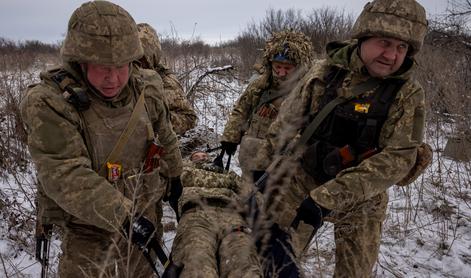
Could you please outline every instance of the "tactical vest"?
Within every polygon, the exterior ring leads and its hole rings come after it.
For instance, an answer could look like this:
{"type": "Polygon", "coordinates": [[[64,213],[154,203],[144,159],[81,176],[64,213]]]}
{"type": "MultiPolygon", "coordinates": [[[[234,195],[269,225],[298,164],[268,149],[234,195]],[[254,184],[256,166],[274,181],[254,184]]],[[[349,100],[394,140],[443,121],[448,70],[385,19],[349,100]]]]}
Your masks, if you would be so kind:
{"type": "MultiPolygon", "coordinates": [[[[124,145],[123,150],[117,161],[110,161],[114,164],[121,166],[121,173],[119,179],[112,181],[109,177],[109,172],[105,170],[108,156],[126,127],[138,98],[144,91],[139,92],[130,92],[134,98],[123,107],[112,108],[97,100],[89,102],[85,109],[80,109],[81,105],[72,104],[76,107],[82,121],[82,128],[81,133],[87,148],[94,170],[105,178],[122,193],[131,200],[137,197],[136,203],[138,211],[148,210],[152,214],[154,207],[150,210],[149,202],[156,202],[161,198],[165,190],[164,186],[160,186],[159,169],[155,169],[151,172],[144,174],[141,170],[145,157],[147,149],[154,136],[151,122],[146,109],[142,110],[138,117],[134,131],[124,145]]],[[[40,214],[43,224],[56,224],[60,225],[67,221],[80,222],[79,220],[66,214],[56,203],[47,197],[44,193],[40,192],[38,200],[40,208],[40,214]]],[[[64,91],[64,77],[73,78],[61,69],[44,76],[46,82],[51,81],[58,86],[60,90],[64,91]]],[[[83,90],[83,86],[68,82],[69,90],[83,90]]]]}
{"type": "MultiPolygon", "coordinates": [[[[302,157],[302,165],[305,171],[314,177],[318,182],[323,183],[335,177],[337,173],[346,168],[358,165],[364,159],[380,151],[379,144],[379,138],[382,127],[387,118],[389,109],[395,98],[397,93],[405,82],[404,80],[394,79],[384,79],[373,92],[363,94],[352,100],[336,106],[318,127],[308,142],[308,147],[302,157]]],[[[337,97],[338,90],[341,86],[348,71],[334,67],[325,75],[326,86],[324,94],[319,103],[319,107],[323,107],[337,97]]]]}
{"type": "Polygon", "coordinates": [[[253,166],[254,152],[260,148],[263,141],[266,137],[269,128],[276,118],[281,104],[285,98],[286,94],[283,95],[271,90],[267,90],[262,92],[259,102],[254,110],[247,123],[248,127],[247,130],[241,140],[239,154],[239,160],[243,172],[255,170],[253,166]]]}

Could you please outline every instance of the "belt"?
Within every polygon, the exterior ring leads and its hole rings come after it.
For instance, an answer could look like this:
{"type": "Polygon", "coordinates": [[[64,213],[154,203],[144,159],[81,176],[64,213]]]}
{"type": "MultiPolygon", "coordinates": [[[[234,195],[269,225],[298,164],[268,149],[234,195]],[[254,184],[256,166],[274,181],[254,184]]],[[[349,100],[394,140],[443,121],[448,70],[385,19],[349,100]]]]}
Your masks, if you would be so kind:
{"type": "Polygon", "coordinates": [[[229,202],[216,198],[205,198],[200,201],[202,202],[187,202],[184,206],[183,204],[181,215],[182,215],[186,212],[190,211],[190,210],[194,211],[200,209],[204,209],[204,206],[217,207],[224,208],[228,207],[229,202]]]}

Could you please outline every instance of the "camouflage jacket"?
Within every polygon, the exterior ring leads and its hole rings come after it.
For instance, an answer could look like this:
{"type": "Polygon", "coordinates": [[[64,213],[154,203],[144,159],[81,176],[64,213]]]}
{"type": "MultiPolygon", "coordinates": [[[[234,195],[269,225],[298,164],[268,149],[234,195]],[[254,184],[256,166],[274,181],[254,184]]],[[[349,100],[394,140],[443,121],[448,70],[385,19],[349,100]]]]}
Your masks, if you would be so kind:
{"type": "Polygon", "coordinates": [[[272,76],[271,72],[265,73],[261,75],[256,79],[250,83],[235,105],[227,122],[224,129],[222,141],[237,143],[241,143],[241,138],[246,135],[256,138],[265,139],[268,128],[277,116],[281,104],[306,72],[306,66],[300,65],[289,77],[281,86],[275,86],[271,80],[272,76]]]}
{"type": "MultiPolygon", "coordinates": [[[[47,77],[51,74],[46,72],[41,74],[42,82],[38,84],[30,86],[21,104],[21,114],[27,129],[29,149],[33,160],[37,167],[38,175],[42,192],[65,212],[66,216],[72,216],[84,223],[98,227],[109,231],[113,231],[122,224],[131,211],[132,201],[126,197],[104,177],[98,174],[93,165],[93,150],[88,146],[84,137],[86,127],[83,119],[78,111],[64,99],[62,92],[56,84],[47,77]]],[[[92,101],[99,101],[110,107],[122,107],[131,101],[135,101],[135,96],[144,93],[147,113],[160,142],[165,148],[164,161],[171,166],[169,171],[161,174],[171,177],[180,176],[182,169],[182,163],[176,136],[172,130],[169,122],[168,111],[162,93],[163,89],[160,77],[153,72],[148,72],[133,68],[129,82],[120,94],[111,101],[104,101],[97,97],[91,97],[92,101]]],[[[75,70],[73,65],[65,64],[64,69],[71,73],[89,92],[93,91],[75,70]]]]}
{"type": "Polygon", "coordinates": [[[188,203],[200,204],[204,205],[210,201],[215,201],[220,205],[228,205],[239,200],[238,194],[240,193],[241,178],[234,171],[224,172],[216,171],[212,165],[205,163],[189,163],[184,166],[184,170],[181,176],[181,179],[183,187],[183,192],[179,202],[179,212],[183,206],[188,203]]]}
{"type": "Polygon", "coordinates": [[[221,141],[233,142],[239,144],[243,135],[248,128],[248,122],[251,116],[258,104],[263,93],[269,86],[269,74],[265,73],[250,83],[238,100],[231,113],[225,127],[221,141]]]}
{"type": "MultiPolygon", "coordinates": [[[[338,174],[335,178],[321,185],[303,184],[304,188],[317,203],[326,208],[339,211],[346,210],[385,191],[389,187],[403,178],[414,165],[417,153],[417,148],[422,141],[424,125],[424,92],[421,86],[411,78],[413,67],[413,62],[409,57],[397,73],[386,78],[399,78],[406,81],[397,94],[391,106],[386,120],[381,130],[379,141],[380,152],[364,160],[357,166],[345,169],[338,174]]],[[[321,109],[318,104],[325,90],[325,75],[332,65],[349,70],[340,91],[348,96],[350,86],[363,82],[369,78],[358,55],[356,41],[341,43],[332,43],[328,45],[328,59],[316,62],[299,85],[283,104],[280,110],[280,114],[270,128],[268,136],[263,148],[257,153],[257,161],[271,161],[275,152],[286,146],[297,138],[301,130],[309,124],[308,119],[321,109]],[[276,136],[283,131],[284,137],[276,136]]],[[[299,180],[313,183],[312,179],[296,176],[299,180]]],[[[291,163],[296,163],[297,159],[292,157],[291,163]]],[[[260,168],[266,169],[267,165],[259,165],[260,168]]],[[[305,174],[301,169],[300,174],[305,174]]]]}
{"type": "Polygon", "coordinates": [[[176,134],[183,135],[186,131],[195,127],[197,119],[196,113],[187,99],[184,94],[184,91],[175,74],[171,73],[170,70],[165,67],[161,66],[157,70],[161,77],[163,81],[165,95],[167,99],[170,112],[171,123],[176,134]]]}

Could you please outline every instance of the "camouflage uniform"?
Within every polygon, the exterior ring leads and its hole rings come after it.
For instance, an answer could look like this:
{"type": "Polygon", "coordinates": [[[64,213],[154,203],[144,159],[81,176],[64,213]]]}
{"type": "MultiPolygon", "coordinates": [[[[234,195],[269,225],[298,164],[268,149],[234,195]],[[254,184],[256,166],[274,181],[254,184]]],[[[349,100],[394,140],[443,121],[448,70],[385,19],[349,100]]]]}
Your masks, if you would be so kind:
{"type": "Polygon", "coordinates": [[[179,203],[182,214],[172,248],[172,257],[175,264],[184,266],[180,277],[261,277],[260,266],[252,241],[242,217],[232,208],[231,204],[238,199],[237,194],[239,193],[240,177],[233,172],[224,173],[216,172],[214,166],[202,163],[195,164],[186,166],[182,175],[183,193],[179,203]]]}
{"type": "MultiPolygon", "coordinates": [[[[170,118],[173,129],[177,135],[182,135],[187,131],[195,127],[197,118],[195,111],[185,96],[183,88],[175,75],[166,67],[160,63],[162,56],[162,49],[156,30],[146,23],[137,24],[139,36],[144,52],[144,54],[136,64],[143,68],[156,71],[162,79],[164,88],[165,95],[164,96],[168,105],[170,118]]],[[[160,220],[163,215],[163,209],[160,201],[156,206],[156,213],[160,220]]],[[[156,228],[157,230],[157,234],[161,237],[163,234],[163,227],[162,223],[158,223],[156,228]]]]}
{"type": "MultiPolygon", "coordinates": [[[[283,31],[274,34],[272,38],[267,41],[263,57],[263,73],[256,79],[250,83],[235,105],[226,124],[221,141],[230,142],[240,144],[239,159],[242,171],[243,180],[248,182],[252,180],[250,171],[257,170],[254,166],[253,156],[254,150],[257,150],[265,139],[268,128],[278,114],[279,107],[293,87],[300,79],[312,61],[313,57],[312,45],[307,37],[301,33],[290,31],[283,31]],[[290,74],[289,79],[284,82],[283,86],[278,85],[275,77],[273,76],[271,67],[272,59],[276,54],[286,52],[288,57],[297,66],[296,71],[290,74]],[[275,95],[277,94],[281,96],[262,104],[260,102],[263,95],[275,95]]],[[[243,193],[248,190],[252,189],[244,186],[243,193]]]]}
{"type": "MultiPolygon", "coordinates": [[[[366,70],[359,53],[359,40],[374,36],[383,36],[396,38],[408,42],[410,52],[399,70],[383,79],[400,80],[404,82],[393,100],[379,134],[378,144],[380,148],[379,152],[357,164],[343,170],[333,178],[321,184],[301,168],[299,157],[295,156],[285,160],[277,170],[292,173],[291,183],[283,185],[281,193],[274,199],[272,208],[274,217],[278,217],[277,222],[287,230],[296,215],[296,209],[307,194],[319,205],[332,211],[327,220],[333,222],[335,227],[336,259],[335,277],[369,277],[378,256],[382,223],[385,217],[388,199],[386,190],[403,178],[414,165],[418,147],[422,141],[424,124],[424,92],[421,86],[411,77],[414,66],[413,56],[421,48],[426,31],[427,25],[424,8],[413,0],[377,0],[366,5],[353,30],[353,40],[342,43],[334,42],[327,45],[328,59],[316,62],[296,89],[283,104],[280,110],[280,115],[270,127],[268,138],[264,147],[257,155],[257,162],[270,161],[275,151],[283,148],[298,138],[301,133],[320,110],[320,106],[326,87],[326,79],[333,66],[346,70],[346,75],[337,93],[347,97],[352,94],[351,88],[371,78],[366,70]],[[286,136],[279,137],[280,132],[286,136]]],[[[301,222],[297,247],[297,254],[301,253],[310,241],[312,232],[307,231],[309,226],[301,222]]],[[[357,99],[370,95],[374,92],[376,88],[363,92],[357,99]]],[[[257,167],[267,167],[266,163],[257,167]]]]}
{"type": "Polygon", "coordinates": [[[154,223],[161,222],[155,214],[154,205],[166,193],[166,187],[160,183],[159,168],[154,169],[149,173],[142,173],[141,169],[149,144],[156,136],[165,149],[164,161],[171,166],[168,172],[162,174],[168,177],[178,177],[183,169],[176,137],[169,122],[168,109],[162,95],[163,90],[162,81],[156,73],[131,67],[129,81],[119,94],[111,99],[105,99],[88,81],[84,69],[79,63],[94,63],[102,65],[125,65],[140,57],[143,52],[138,40],[137,27],[131,16],[121,7],[106,1],[87,2],[74,11],[70,19],[68,31],[61,53],[64,64],[59,68],[41,74],[41,83],[30,86],[21,104],[21,111],[28,133],[28,145],[33,160],[37,167],[39,183],[38,194],[41,219],[44,224],[56,224],[65,229],[61,247],[62,255],[59,265],[59,277],[98,277],[99,273],[115,277],[130,275],[134,277],[149,277],[154,273],[139,250],[121,235],[124,222],[136,214],[144,215],[154,223]],[[107,158],[125,128],[140,95],[144,95],[145,107],[138,115],[133,133],[123,146],[123,150],[114,163],[122,164],[122,174],[119,179],[111,181],[105,168],[107,158]],[[75,92],[82,92],[90,99],[89,109],[78,109],[70,101],[61,86],[65,84],[75,92]],[[58,76],[67,77],[57,81],[58,76]]]}
{"type": "Polygon", "coordinates": [[[195,111],[185,96],[183,89],[176,76],[167,67],[160,63],[162,52],[161,45],[156,32],[151,26],[145,23],[138,23],[139,35],[144,51],[144,55],[140,60],[140,64],[143,68],[152,69],[158,72],[163,81],[165,93],[169,107],[171,120],[174,131],[179,135],[183,135],[186,131],[195,127],[197,118],[195,111]]]}

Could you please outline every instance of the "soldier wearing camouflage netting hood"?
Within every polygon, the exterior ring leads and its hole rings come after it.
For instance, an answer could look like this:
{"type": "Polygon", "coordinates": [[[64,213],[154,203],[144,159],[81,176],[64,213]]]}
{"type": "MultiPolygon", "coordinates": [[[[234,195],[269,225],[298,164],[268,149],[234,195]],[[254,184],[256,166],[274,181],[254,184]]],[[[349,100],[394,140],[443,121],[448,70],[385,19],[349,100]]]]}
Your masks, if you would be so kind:
{"type": "MultiPolygon", "coordinates": [[[[415,64],[414,57],[421,48],[427,29],[427,22],[424,8],[414,0],[375,0],[365,6],[353,27],[352,41],[332,42],[327,45],[328,59],[316,62],[281,107],[279,116],[270,127],[267,144],[257,155],[257,161],[262,162],[276,158],[275,153],[287,156],[270,175],[268,185],[277,184],[276,176],[287,174],[292,176],[291,183],[283,185],[273,205],[273,214],[279,217],[278,222],[286,229],[294,222],[294,227],[310,226],[314,232],[322,225],[324,218],[334,223],[336,250],[335,277],[370,277],[379,252],[382,222],[385,218],[388,200],[387,189],[405,177],[414,165],[423,139],[425,105],[423,88],[411,77],[415,64]]],[[[311,238],[310,233],[303,235],[305,247],[311,238]]],[[[258,167],[266,168],[266,164],[258,167]]]]}
{"type": "Polygon", "coordinates": [[[165,96],[168,102],[171,121],[174,131],[179,135],[183,135],[188,130],[195,127],[197,118],[196,114],[190,103],[186,98],[182,87],[174,73],[171,72],[170,69],[161,63],[162,53],[161,45],[156,31],[147,23],[138,23],[139,36],[144,50],[144,56],[138,61],[140,66],[147,69],[151,69],[157,71],[161,77],[163,81],[165,96]]]}
{"type": "Polygon", "coordinates": [[[95,1],[85,3],[74,11],[69,21],[67,34],[61,50],[63,66],[40,74],[41,83],[30,86],[21,104],[21,113],[27,129],[29,149],[38,171],[39,222],[60,225],[64,230],[61,247],[62,251],[59,267],[59,277],[132,277],[151,277],[153,270],[137,248],[143,249],[154,232],[154,225],[161,220],[155,216],[155,203],[168,198],[175,209],[181,190],[180,176],[182,169],[182,164],[176,136],[171,127],[167,107],[163,97],[162,80],[156,73],[132,67],[131,63],[143,55],[136,24],[131,16],[121,7],[106,1],[95,1]],[[167,173],[160,173],[156,148],[164,151],[161,159],[169,165],[167,173]],[[161,184],[159,174],[171,179],[169,189],[161,184]]]}
{"type": "MultiPolygon", "coordinates": [[[[253,173],[253,155],[265,138],[268,128],[277,116],[280,105],[307,70],[313,59],[312,43],[304,34],[293,31],[282,31],[273,34],[266,44],[263,55],[263,74],[250,83],[234,107],[226,124],[221,141],[222,146],[228,154],[233,154],[240,143],[239,161],[241,166],[243,182],[251,182],[253,173]]],[[[251,190],[251,188],[243,188],[244,191],[251,190]]]]}
{"type": "Polygon", "coordinates": [[[183,192],[179,202],[181,216],[172,248],[172,261],[177,265],[182,267],[180,275],[181,278],[188,277],[245,277],[250,278],[261,276],[260,264],[249,231],[245,222],[234,207],[235,202],[239,202],[240,184],[240,177],[232,171],[226,171],[212,164],[207,154],[203,152],[194,152],[190,157],[191,162],[185,165],[182,175],[183,192]]]}

